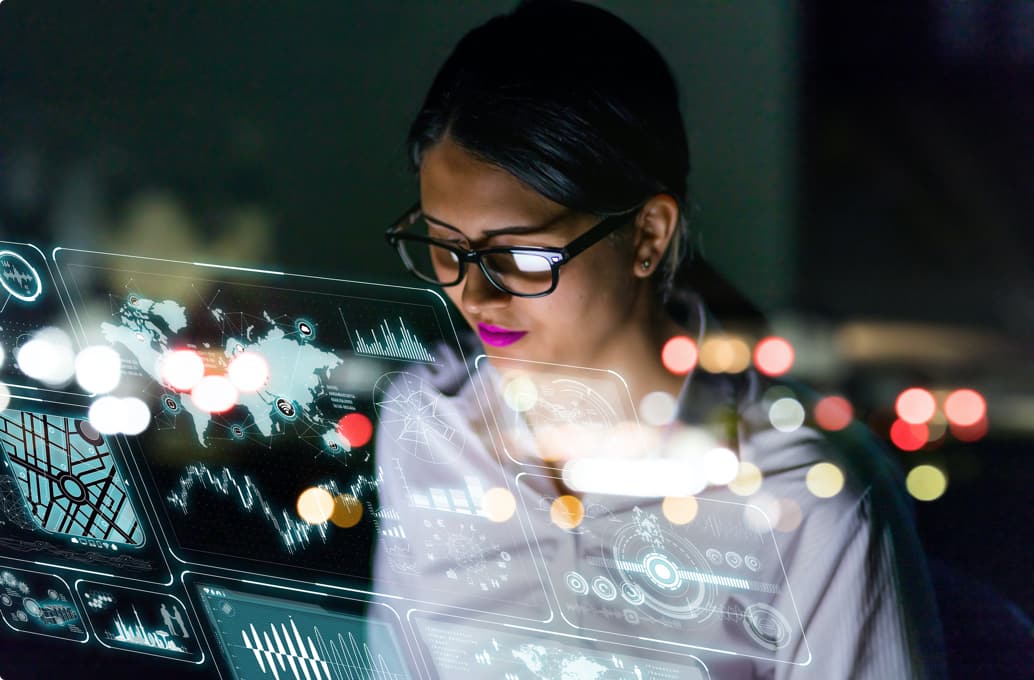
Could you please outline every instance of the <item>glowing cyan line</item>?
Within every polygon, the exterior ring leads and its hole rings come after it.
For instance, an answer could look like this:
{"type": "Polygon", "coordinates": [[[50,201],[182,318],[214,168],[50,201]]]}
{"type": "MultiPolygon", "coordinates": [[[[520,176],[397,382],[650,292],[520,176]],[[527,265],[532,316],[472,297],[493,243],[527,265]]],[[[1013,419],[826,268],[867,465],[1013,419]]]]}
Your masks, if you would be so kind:
{"type": "Polygon", "coordinates": [[[257,273],[278,275],[282,276],[286,274],[280,271],[268,270],[253,268],[208,263],[195,261],[191,263],[198,266],[213,268],[224,269],[257,273]]]}
{"type": "Polygon", "coordinates": [[[7,292],[15,298],[24,302],[34,302],[42,292],[42,281],[37,272],[28,261],[18,254],[9,250],[2,250],[0,254],[0,262],[3,266],[0,276],[0,283],[7,292]],[[23,294],[15,291],[8,284],[8,279],[12,279],[22,285],[34,280],[36,291],[30,295],[23,294]],[[12,258],[20,262],[30,272],[18,271],[9,264],[8,258],[12,258]]]}

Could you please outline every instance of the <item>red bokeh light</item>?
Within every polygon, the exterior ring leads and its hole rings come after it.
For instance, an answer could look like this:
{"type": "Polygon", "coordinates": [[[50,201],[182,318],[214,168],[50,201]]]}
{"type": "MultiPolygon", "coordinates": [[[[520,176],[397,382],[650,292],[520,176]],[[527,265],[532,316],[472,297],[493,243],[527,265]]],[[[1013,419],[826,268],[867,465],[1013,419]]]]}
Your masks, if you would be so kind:
{"type": "Polygon", "coordinates": [[[895,410],[898,417],[907,423],[914,424],[923,424],[932,419],[936,411],[936,401],[930,391],[916,387],[904,390],[898,397],[895,404],[895,410]]]}
{"type": "Polygon", "coordinates": [[[929,429],[925,423],[915,424],[899,419],[892,424],[890,431],[890,437],[893,443],[900,449],[904,451],[916,451],[926,445],[929,439],[929,429]]]}
{"type": "Polygon", "coordinates": [[[827,396],[818,401],[814,408],[814,418],[820,428],[830,431],[837,431],[846,428],[851,422],[853,418],[853,408],[851,404],[846,398],[839,396],[827,396]]]}
{"type": "Polygon", "coordinates": [[[982,395],[974,390],[968,389],[959,389],[949,394],[945,401],[944,407],[945,415],[951,425],[965,427],[975,426],[985,417],[987,410],[985,401],[982,395]]]}
{"type": "Polygon", "coordinates": [[[787,373],[793,365],[795,354],[793,347],[788,341],[780,337],[770,336],[758,342],[754,351],[754,363],[758,371],[769,376],[778,376],[787,373]]]}
{"type": "Polygon", "coordinates": [[[988,419],[985,417],[971,425],[958,425],[955,423],[950,423],[950,431],[953,436],[960,441],[965,442],[974,442],[979,440],[987,434],[989,426],[988,419]]]}
{"type": "Polygon", "coordinates": [[[372,423],[368,417],[360,413],[349,413],[342,417],[338,422],[337,431],[349,444],[353,448],[362,447],[370,441],[373,433],[373,427],[372,423]]]}
{"type": "Polygon", "coordinates": [[[698,350],[694,341],[685,336],[676,336],[671,338],[665,343],[661,354],[662,362],[666,369],[676,375],[683,375],[689,373],[696,365],[698,358],[698,350]]]}

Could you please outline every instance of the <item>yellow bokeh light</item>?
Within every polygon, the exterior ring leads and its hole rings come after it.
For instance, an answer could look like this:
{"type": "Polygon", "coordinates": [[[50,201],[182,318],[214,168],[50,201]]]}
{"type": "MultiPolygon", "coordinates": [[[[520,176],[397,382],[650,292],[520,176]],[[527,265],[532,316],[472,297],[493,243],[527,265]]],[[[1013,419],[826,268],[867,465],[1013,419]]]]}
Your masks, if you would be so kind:
{"type": "Polygon", "coordinates": [[[729,489],[734,493],[741,496],[749,496],[754,494],[761,488],[763,475],[759,467],[749,462],[740,462],[739,469],[736,478],[728,484],[729,489]]]}
{"type": "Polygon", "coordinates": [[[359,523],[363,515],[363,507],[361,501],[351,494],[340,494],[334,498],[334,505],[332,513],[330,517],[331,522],[338,527],[347,529],[353,527],[359,523]]]}
{"type": "Polygon", "coordinates": [[[327,522],[333,514],[335,504],[333,496],[326,490],[318,487],[313,487],[301,492],[297,502],[297,511],[299,516],[309,524],[321,524],[327,522]]]}
{"type": "Polygon", "coordinates": [[[910,471],[906,478],[906,486],[909,493],[918,500],[925,501],[934,501],[945,493],[947,486],[947,478],[944,472],[933,465],[918,465],[910,471]]]}
{"type": "Polygon", "coordinates": [[[507,521],[514,515],[516,508],[516,500],[514,496],[508,489],[501,487],[495,487],[486,491],[482,497],[481,508],[485,515],[493,522],[503,522],[507,521]]]}
{"type": "Polygon", "coordinates": [[[697,515],[698,511],[698,503],[695,497],[690,496],[682,497],[672,496],[664,498],[662,505],[662,512],[669,522],[675,525],[684,525],[693,521],[697,515]]]}
{"type": "Polygon", "coordinates": [[[806,474],[806,486],[813,495],[820,498],[829,498],[838,494],[844,486],[844,474],[835,464],[823,462],[812,466],[806,474]]]}
{"type": "Polygon", "coordinates": [[[538,389],[534,381],[526,375],[517,375],[507,380],[503,389],[503,398],[507,405],[516,412],[525,412],[534,407],[538,399],[538,389]]]}
{"type": "Polygon", "coordinates": [[[550,516],[553,523],[562,529],[569,530],[578,527],[584,518],[584,507],[580,499],[572,495],[562,495],[552,502],[550,510],[550,516]]]}
{"type": "Polygon", "coordinates": [[[711,373],[738,373],[744,371],[750,366],[752,357],[751,349],[747,342],[740,337],[729,335],[714,335],[705,339],[701,346],[699,356],[699,363],[707,371],[711,373]]]}

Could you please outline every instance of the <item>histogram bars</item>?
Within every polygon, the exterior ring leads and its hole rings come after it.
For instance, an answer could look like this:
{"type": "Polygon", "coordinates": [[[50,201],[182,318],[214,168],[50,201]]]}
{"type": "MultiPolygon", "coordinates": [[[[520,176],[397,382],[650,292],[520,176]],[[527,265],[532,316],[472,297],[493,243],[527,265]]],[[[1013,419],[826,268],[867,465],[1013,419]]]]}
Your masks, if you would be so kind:
{"type": "Polygon", "coordinates": [[[424,509],[432,509],[471,515],[485,515],[482,505],[485,491],[479,478],[472,476],[465,476],[466,489],[427,488],[426,493],[419,491],[410,491],[410,499],[412,506],[424,509]]]}
{"type": "Polygon", "coordinates": [[[120,613],[116,615],[115,624],[116,633],[111,638],[124,643],[183,653],[187,650],[180,646],[164,631],[149,632],[141,621],[134,605],[132,609],[137,625],[126,624],[120,613]]]}
{"type": "Polygon", "coordinates": [[[371,342],[364,340],[359,332],[355,332],[356,349],[358,353],[376,356],[433,363],[435,359],[412,333],[408,330],[402,317],[398,317],[399,337],[390,329],[387,319],[381,323],[378,328],[383,339],[378,340],[376,331],[370,330],[371,342]]]}
{"type": "Polygon", "coordinates": [[[260,634],[253,624],[241,632],[244,646],[253,652],[260,670],[265,674],[272,674],[275,680],[280,680],[282,671],[285,675],[289,671],[295,680],[360,680],[371,679],[398,680],[401,676],[392,672],[381,654],[375,656],[364,642],[362,649],[352,633],[348,633],[347,642],[342,634],[337,634],[337,641],[326,642],[318,627],[314,627],[315,642],[311,636],[306,636],[304,640],[294,621],[290,620],[290,631],[285,623],[278,628],[271,623],[268,630],[260,634]]]}

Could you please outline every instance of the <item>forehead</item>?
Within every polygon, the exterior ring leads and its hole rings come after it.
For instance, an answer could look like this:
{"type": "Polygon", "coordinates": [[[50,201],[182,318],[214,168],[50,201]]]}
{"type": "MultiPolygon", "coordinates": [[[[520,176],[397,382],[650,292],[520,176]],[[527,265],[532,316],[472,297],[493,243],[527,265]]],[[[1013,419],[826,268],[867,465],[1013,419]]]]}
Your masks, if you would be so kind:
{"type": "Polygon", "coordinates": [[[420,175],[421,205],[426,212],[436,218],[460,228],[468,235],[474,237],[484,230],[521,225],[542,225],[555,222],[558,229],[563,229],[563,220],[573,214],[569,209],[544,197],[502,169],[480,160],[447,137],[425,151],[421,160],[420,175]]]}

